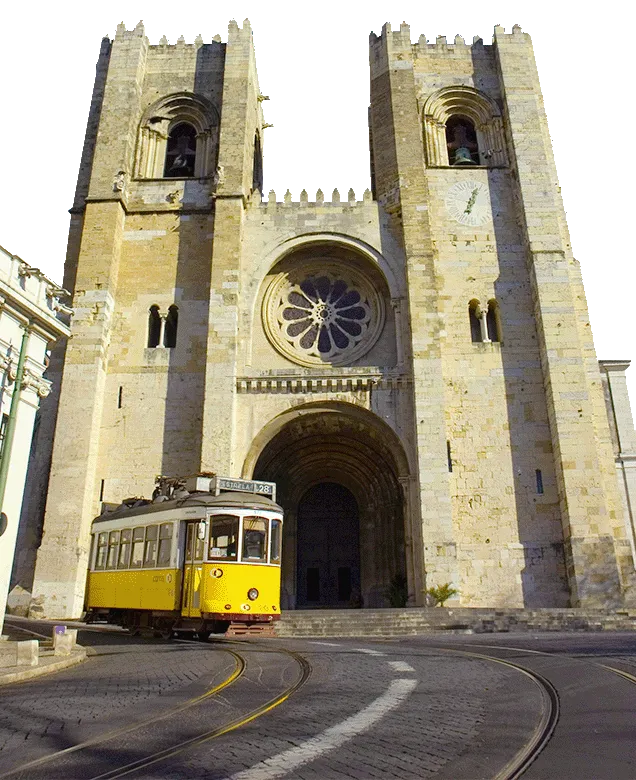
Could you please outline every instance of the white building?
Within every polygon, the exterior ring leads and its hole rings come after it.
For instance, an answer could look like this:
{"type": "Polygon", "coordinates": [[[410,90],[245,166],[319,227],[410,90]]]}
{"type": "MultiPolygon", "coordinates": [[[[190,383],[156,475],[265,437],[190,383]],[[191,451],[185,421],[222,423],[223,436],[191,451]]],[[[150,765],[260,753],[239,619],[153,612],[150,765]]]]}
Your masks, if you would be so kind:
{"type": "Polygon", "coordinates": [[[51,383],[42,376],[48,364],[48,352],[53,342],[69,336],[68,322],[72,311],[59,300],[67,295],[66,291],[20,258],[0,247],[0,510],[2,514],[0,520],[0,632],[2,628],[22,502],[36,414],[40,399],[48,395],[51,383]]]}

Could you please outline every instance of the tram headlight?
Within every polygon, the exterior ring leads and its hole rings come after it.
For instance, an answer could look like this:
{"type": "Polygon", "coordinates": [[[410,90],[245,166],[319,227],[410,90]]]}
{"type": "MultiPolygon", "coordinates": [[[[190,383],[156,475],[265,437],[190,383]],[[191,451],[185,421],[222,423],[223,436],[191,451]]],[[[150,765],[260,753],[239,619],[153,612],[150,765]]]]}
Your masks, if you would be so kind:
{"type": "Polygon", "coordinates": [[[249,600],[253,601],[257,599],[259,595],[259,591],[255,588],[250,588],[247,594],[249,600]]]}

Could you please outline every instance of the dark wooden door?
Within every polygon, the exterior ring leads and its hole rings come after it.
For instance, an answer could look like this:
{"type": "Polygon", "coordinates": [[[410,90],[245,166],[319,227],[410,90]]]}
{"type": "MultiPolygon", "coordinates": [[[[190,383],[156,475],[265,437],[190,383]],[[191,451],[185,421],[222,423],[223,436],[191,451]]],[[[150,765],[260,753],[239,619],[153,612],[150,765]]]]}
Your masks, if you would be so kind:
{"type": "Polygon", "coordinates": [[[297,591],[297,607],[349,607],[360,595],[360,563],[358,506],[351,492],[337,483],[321,483],[308,490],[300,501],[297,517],[297,570],[298,574],[297,591]]]}

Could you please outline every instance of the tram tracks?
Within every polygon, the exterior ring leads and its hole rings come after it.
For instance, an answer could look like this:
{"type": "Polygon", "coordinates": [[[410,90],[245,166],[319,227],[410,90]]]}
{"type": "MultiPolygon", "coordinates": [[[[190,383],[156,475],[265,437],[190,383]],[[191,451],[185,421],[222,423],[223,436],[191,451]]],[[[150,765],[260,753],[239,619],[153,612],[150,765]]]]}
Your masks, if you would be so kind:
{"type": "MultiPolygon", "coordinates": [[[[118,756],[115,749],[108,758],[109,742],[176,715],[211,697],[232,685],[243,675],[248,663],[243,653],[227,648],[228,644],[245,647],[245,642],[219,640],[215,645],[234,657],[235,667],[231,674],[218,685],[203,694],[158,715],[106,733],[61,751],[56,752],[1,774],[0,778],[63,778],[75,777],[72,771],[64,773],[65,763],[55,764],[71,754],[102,745],[100,760],[102,771],[95,769],[82,772],[81,776],[93,780],[108,780],[130,776],[245,726],[283,703],[305,684],[312,671],[309,662],[302,656],[290,650],[265,643],[249,642],[249,649],[265,653],[282,653],[294,659],[299,670],[293,683],[268,700],[239,716],[185,738],[177,739],[167,747],[153,751],[150,745],[148,755],[132,761],[129,756],[118,756]]],[[[631,684],[636,684],[636,676],[614,666],[568,653],[555,653],[508,645],[475,645],[474,648],[508,653],[505,657],[444,646],[432,645],[439,651],[508,667],[529,679],[539,692],[540,702],[537,719],[526,742],[502,768],[493,776],[493,780],[515,780],[521,777],[549,743],[557,727],[560,715],[559,696],[555,685],[538,671],[516,662],[515,654],[527,654],[579,661],[617,675],[631,684]]]]}
{"type": "MultiPolygon", "coordinates": [[[[57,762],[96,748],[101,748],[114,741],[179,715],[212,698],[236,683],[244,674],[248,666],[248,660],[242,653],[223,647],[222,651],[228,653],[234,658],[235,666],[228,677],[202,694],[156,715],[101,734],[77,744],[26,763],[0,774],[0,779],[9,778],[54,777],[71,777],[72,775],[53,774],[57,762]]],[[[206,730],[134,761],[130,761],[95,775],[90,774],[90,780],[100,780],[123,777],[179,754],[183,751],[233,731],[253,721],[282,704],[305,684],[311,673],[311,665],[302,655],[277,647],[275,651],[290,657],[299,665],[299,673],[295,681],[281,692],[245,713],[214,728],[206,730]]],[[[250,642],[250,649],[258,649],[255,642],[250,642]]]]}
{"type": "MultiPolygon", "coordinates": [[[[546,747],[555,732],[560,716],[560,705],[558,691],[551,681],[534,670],[513,662],[507,657],[505,658],[435,645],[436,649],[501,664],[513,668],[531,678],[540,690],[542,701],[540,718],[530,738],[511,760],[494,776],[493,780],[514,780],[520,778],[546,747]]],[[[473,647],[554,658],[560,658],[577,661],[610,672],[636,686],[636,676],[622,669],[584,657],[565,653],[556,653],[503,645],[474,644],[473,647]]],[[[631,662],[621,659],[623,663],[631,666],[631,662]]]]}
{"type": "Polygon", "coordinates": [[[515,780],[523,774],[543,750],[550,740],[558,723],[560,712],[560,705],[557,691],[553,684],[544,676],[528,668],[515,663],[510,660],[475,652],[436,647],[436,649],[467,657],[499,664],[511,668],[529,678],[539,691],[541,699],[541,711],[539,719],[530,737],[526,742],[499,772],[494,776],[493,780],[515,780]]]}

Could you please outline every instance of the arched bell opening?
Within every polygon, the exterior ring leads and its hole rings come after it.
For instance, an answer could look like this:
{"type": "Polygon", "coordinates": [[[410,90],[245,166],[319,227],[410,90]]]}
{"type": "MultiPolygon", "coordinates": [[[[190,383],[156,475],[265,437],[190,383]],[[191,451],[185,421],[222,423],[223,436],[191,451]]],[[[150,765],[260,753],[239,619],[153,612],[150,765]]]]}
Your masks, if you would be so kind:
{"type": "Polygon", "coordinates": [[[388,598],[391,584],[406,576],[412,584],[412,571],[405,548],[405,496],[400,482],[405,456],[392,450],[398,444],[378,426],[340,410],[333,409],[302,412],[280,427],[266,443],[256,458],[252,475],[254,479],[272,481],[277,484],[277,500],[285,510],[282,576],[282,608],[337,608],[398,606],[388,598]]]}

